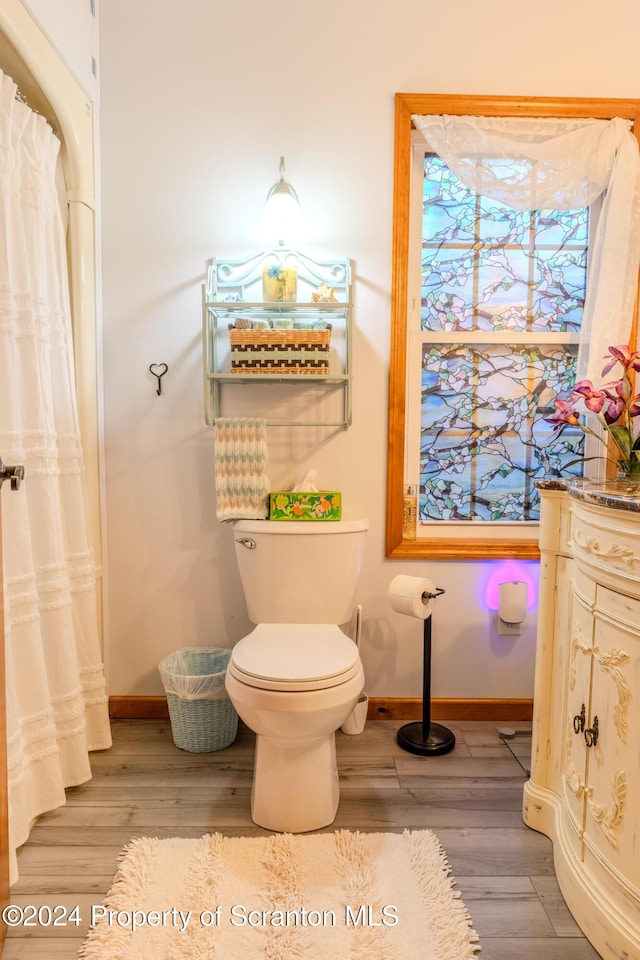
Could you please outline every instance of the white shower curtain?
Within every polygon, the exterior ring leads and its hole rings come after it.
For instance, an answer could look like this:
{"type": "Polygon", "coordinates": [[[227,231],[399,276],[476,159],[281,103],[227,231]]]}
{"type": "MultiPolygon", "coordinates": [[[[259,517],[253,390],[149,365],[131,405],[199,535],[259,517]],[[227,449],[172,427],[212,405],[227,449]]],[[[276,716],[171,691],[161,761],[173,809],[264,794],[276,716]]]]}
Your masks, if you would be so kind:
{"type": "MultiPolygon", "coordinates": [[[[3,512],[5,599],[9,821],[11,851],[26,841],[33,818],[66,802],[64,788],[91,778],[88,751],[111,746],[105,678],[100,652],[94,559],[89,544],[84,473],[76,403],[65,240],[56,181],[56,166],[60,145],[47,123],[15,98],[16,85],[0,71],[0,454],[5,462],[25,465],[26,479],[19,491],[7,498],[3,512]]],[[[12,880],[18,875],[13,855],[12,880]]]]}

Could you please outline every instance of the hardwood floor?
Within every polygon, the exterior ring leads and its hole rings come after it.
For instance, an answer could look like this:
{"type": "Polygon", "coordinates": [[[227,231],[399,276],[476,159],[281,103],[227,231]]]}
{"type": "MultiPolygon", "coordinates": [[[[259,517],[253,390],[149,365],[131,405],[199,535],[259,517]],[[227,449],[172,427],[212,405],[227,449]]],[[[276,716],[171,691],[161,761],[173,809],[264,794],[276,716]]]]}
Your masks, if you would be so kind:
{"type": "MultiPolygon", "coordinates": [[[[333,827],[376,831],[429,828],[439,837],[482,944],[479,960],[595,960],[599,957],[576,926],[563,901],[554,875],[550,840],[524,826],[520,815],[530,741],[527,723],[510,723],[517,736],[503,740],[493,722],[443,721],[456,735],[455,751],[442,757],[422,758],[406,753],[394,742],[399,721],[369,721],[363,734],[353,737],[336,734],[342,799],[333,827]]],[[[218,753],[201,755],[186,753],[173,746],[169,721],[113,721],[114,748],[92,756],[93,780],[68,792],[68,804],[39,818],[17,860],[21,877],[10,893],[12,904],[78,907],[85,919],[92,904],[100,903],[110,886],[122,846],[137,836],[196,836],[216,830],[231,836],[265,834],[249,819],[254,736],[243,727],[234,745],[218,753]]],[[[86,919],[80,927],[10,929],[3,960],[57,960],[75,957],[86,932],[86,919]]]]}

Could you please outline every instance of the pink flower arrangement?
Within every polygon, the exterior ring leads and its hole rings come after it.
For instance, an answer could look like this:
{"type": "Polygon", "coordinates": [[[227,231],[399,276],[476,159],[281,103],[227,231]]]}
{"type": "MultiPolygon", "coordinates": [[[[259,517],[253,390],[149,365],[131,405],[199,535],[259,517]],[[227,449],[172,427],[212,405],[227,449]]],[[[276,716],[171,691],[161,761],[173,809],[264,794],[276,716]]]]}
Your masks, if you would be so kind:
{"type": "Polygon", "coordinates": [[[588,380],[580,380],[575,386],[568,400],[557,399],[555,403],[556,413],[546,420],[559,429],[566,424],[577,426],[585,433],[595,437],[606,445],[610,438],[619,454],[615,461],[621,473],[640,477],[640,421],[635,421],[640,415],[640,394],[633,394],[633,372],[640,372],[640,352],[631,350],[625,345],[608,348],[607,362],[601,372],[605,376],[619,363],[623,370],[621,379],[606,383],[598,389],[588,380]],[[581,401],[587,410],[595,414],[606,431],[606,436],[596,432],[580,421],[580,412],[574,405],[581,401]]]}

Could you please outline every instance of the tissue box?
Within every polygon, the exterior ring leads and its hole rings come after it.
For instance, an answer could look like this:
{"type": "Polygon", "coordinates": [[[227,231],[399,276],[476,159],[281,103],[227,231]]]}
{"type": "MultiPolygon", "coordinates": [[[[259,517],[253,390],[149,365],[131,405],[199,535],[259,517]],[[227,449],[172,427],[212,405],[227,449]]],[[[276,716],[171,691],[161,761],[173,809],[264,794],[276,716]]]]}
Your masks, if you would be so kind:
{"type": "Polygon", "coordinates": [[[289,520],[322,521],[341,520],[341,496],[340,492],[326,491],[310,492],[278,491],[270,494],[270,520],[289,520]]]}

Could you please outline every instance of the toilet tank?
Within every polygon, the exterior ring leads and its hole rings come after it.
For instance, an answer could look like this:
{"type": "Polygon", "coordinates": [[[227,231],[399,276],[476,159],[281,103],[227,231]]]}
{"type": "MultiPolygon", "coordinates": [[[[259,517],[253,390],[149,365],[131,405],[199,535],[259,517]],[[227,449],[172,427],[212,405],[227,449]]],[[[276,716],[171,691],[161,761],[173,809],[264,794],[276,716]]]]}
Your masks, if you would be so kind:
{"type": "Polygon", "coordinates": [[[253,623],[346,623],[352,616],[357,584],[360,573],[368,524],[368,520],[342,520],[333,522],[249,520],[241,520],[234,523],[235,550],[249,617],[253,623]]]}

